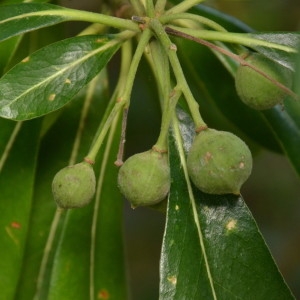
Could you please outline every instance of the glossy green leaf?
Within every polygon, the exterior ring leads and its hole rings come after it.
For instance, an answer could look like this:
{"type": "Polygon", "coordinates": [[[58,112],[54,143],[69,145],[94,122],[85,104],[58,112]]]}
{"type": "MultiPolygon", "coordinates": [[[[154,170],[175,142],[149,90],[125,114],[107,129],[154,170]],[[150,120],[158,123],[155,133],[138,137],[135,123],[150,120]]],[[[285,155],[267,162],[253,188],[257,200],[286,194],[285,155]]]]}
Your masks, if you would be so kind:
{"type": "Polygon", "coordinates": [[[70,101],[74,95],[94,77],[99,73],[119,47],[119,42],[111,36],[81,36],[60,41],[45,47],[39,50],[18,64],[7,73],[0,80],[0,116],[5,118],[17,120],[22,120],[34,118],[51,112],[58,109],[70,101]]]}
{"type": "Polygon", "coordinates": [[[185,168],[185,152],[191,145],[193,134],[193,127],[188,119],[181,112],[179,116],[180,124],[175,122],[170,143],[170,151],[171,173],[173,179],[169,199],[160,268],[160,299],[279,299],[294,299],[279,272],[251,214],[241,196],[227,195],[220,196],[205,194],[191,187],[185,168]],[[182,135],[185,140],[180,140],[182,135]]]}
{"type": "Polygon", "coordinates": [[[96,23],[106,24],[106,25],[124,29],[124,28],[135,31],[139,30],[137,25],[133,21],[110,16],[104,14],[100,14],[82,10],[71,9],[44,3],[21,3],[23,4],[1,5],[0,16],[0,41],[1,41],[19,34],[60,23],[66,21],[85,21],[91,23],[95,22],[96,23]]]}
{"type": "Polygon", "coordinates": [[[269,33],[257,33],[249,33],[248,35],[257,39],[262,40],[269,42],[287,46],[295,50],[291,52],[287,52],[274,49],[271,47],[266,47],[258,46],[254,44],[252,48],[268,57],[273,60],[278,62],[283,66],[295,71],[295,63],[300,43],[300,32],[291,32],[269,33]]]}
{"type": "Polygon", "coordinates": [[[40,120],[31,121],[25,124],[17,123],[12,124],[5,120],[1,120],[1,137],[8,136],[1,143],[1,154],[0,159],[1,163],[0,170],[0,208],[1,212],[0,225],[0,245],[1,243],[0,252],[1,257],[0,266],[0,286],[2,299],[13,299],[15,294],[21,270],[31,213],[32,200],[35,176],[36,163],[39,140],[40,120]]]}
{"type": "Polygon", "coordinates": [[[1,41],[16,35],[40,28],[49,26],[65,21],[67,21],[71,18],[66,15],[62,12],[67,11],[65,8],[49,4],[43,3],[21,3],[23,4],[1,5],[0,14],[0,41],[1,41]]]}

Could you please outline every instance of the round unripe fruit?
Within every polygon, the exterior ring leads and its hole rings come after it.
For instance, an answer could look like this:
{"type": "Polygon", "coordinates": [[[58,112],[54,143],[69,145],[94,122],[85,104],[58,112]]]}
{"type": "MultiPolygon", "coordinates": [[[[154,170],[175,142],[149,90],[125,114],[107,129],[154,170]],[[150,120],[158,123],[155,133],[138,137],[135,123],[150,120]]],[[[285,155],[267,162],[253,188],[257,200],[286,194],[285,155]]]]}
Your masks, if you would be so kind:
{"type": "Polygon", "coordinates": [[[131,203],[132,207],[152,205],[164,200],[168,193],[170,188],[170,171],[168,161],[168,156],[165,154],[157,152],[153,150],[148,151],[136,154],[127,159],[120,169],[118,176],[118,185],[121,192],[130,203],[131,203]]]}
{"type": "MultiPolygon", "coordinates": [[[[286,96],[286,92],[264,76],[248,66],[242,64],[238,67],[235,79],[235,84],[237,92],[241,100],[247,105],[257,110],[263,110],[268,109],[282,102],[286,96]]],[[[254,53],[245,58],[248,63],[261,71],[288,88],[290,88],[292,79],[290,71],[277,63],[260,54],[254,53]]]]}
{"type": "Polygon", "coordinates": [[[212,129],[207,129],[200,132],[195,138],[189,152],[187,159],[187,166],[189,175],[193,183],[203,192],[211,194],[239,194],[241,186],[249,178],[252,168],[252,158],[251,153],[247,145],[235,135],[231,133],[223,131],[219,131],[212,129]]]}
{"type": "Polygon", "coordinates": [[[60,170],[55,176],[52,183],[52,191],[54,199],[59,207],[64,208],[75,208],[82,207],[88,204],[91,200],[95,194],[96,180],[93,168],[89,163],[85,162],[80,163],[66,167],[60,170]]]}

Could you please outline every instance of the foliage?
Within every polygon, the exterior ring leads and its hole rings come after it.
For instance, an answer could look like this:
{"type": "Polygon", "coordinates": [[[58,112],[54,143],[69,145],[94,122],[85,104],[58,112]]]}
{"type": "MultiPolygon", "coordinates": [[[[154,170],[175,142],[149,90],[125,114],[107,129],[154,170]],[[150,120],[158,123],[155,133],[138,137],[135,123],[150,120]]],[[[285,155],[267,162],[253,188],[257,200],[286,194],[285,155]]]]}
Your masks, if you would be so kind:
{"type": "Polygon", "coordinates": [[[0,71],[2,75],[0,82],[0,209],[2,216],[0,220],[0,288],[3,299],[61,299],[110,299],[127,299],[128,295],[122,225],[123,198],[117,187],[118,166],[122,165],[126,130],[127,115],[134,107],[133,95],[138,76],[151,87],[153,101],[161,107],[161,129],[153,148],[156,152],[168,152],[171,177],[171,186],[168,199],[155,209],[166,210],[166,222],[160,261],[160,299],[295,299],[279,271],[248,208],[241,195],[210,195],[197,190],[189,178],[186,158],[196,133],[207,127],[230,131],[246,141],[254,153],[257,149],[264,148],[285,154],[300,175],[300,122],[299,85],[299,54],[300,33],[294,32],[255,32],[247,26],[231,17],[192,0],[166,2],[162,0],[133,1],[127,2],[114,1],[110,8],[103,5],[101,13],[76,10],[41,2],[5,4],[0,5],[0,71]],[[268,110],[256,111],[241,102],[235,91],[234,78],[238,65],[247,63],[242,56],[249,51],[256,51],[294,74],[294,87],[282,87],[286,93],[283,109],[279,104],[268,110]],[[84,161],[94,165],[97,181],[96,193],[92,203],[82,208],[72,209],[57,208],[51,193],[51,183],[55,174],[65,166],[84,161]],[[70,21],[90,23],[77,36],[63,37],[61,33],[70,21]],[[118,67],[118,72],[110,73],[112,65],[118,67]],[[150,71],[151,81],[144,78],[150,71]]]}

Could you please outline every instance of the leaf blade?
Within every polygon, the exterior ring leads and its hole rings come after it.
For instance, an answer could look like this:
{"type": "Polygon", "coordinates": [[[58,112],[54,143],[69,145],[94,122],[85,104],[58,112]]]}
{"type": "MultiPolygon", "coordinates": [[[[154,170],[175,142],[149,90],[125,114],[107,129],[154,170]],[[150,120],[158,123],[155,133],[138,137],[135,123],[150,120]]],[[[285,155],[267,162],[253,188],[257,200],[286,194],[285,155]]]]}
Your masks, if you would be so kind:
{"type": "MultiPolygon", "coordinates": [[[[269,297],[273,299],[294,299],[289,289],[284,282],[275,264],[251,214],[241,197],[226,195],[221,196],[204,194],[197,190],[193,190],[196,212],[193,208],[193,199],[189,193],[187,176],[184,172],[184,162],[178,148],[182,147],[176,132],[171,139],[170,150],[171,170],[172,178],[176,179],[171,187],[161,261],[160,299],[249,299],[249,295],[258,299],[269,297]],[[203,245],[199,238],[199,231],[195,225],[196,218],[200,225],[203,245]]],[[[181,124],[186,132],[191,133],[185,136],[185,148],[189,147],[192,141],[193,126],[188,127],[181,124]]]]}
{"type": "Polygon", "coordinates": [[[1,247],[0,252],[2,258],[0,264],[0,276],[1,296],[6,299],[13,299],[20,274],[30,218],[33,192],[37,154],[39,143],[39,138],[40,120],[36,120],[22,125],[13,140],[11,147],[6,147],[5,151],[10,151],[1,169],[0,186],[1,191],[0,202],[1,213],[0,228],[1,233],[0,238],[1,247]],[[13,177],[13,185],[10,183],[13,177]]]}
{"type": "Polygon", "coordinates": [[[0,12],[0,42],[14,36],[30,31],[49,26],[57,24],[61,22],[69,20],[70,18],[61,12],[68,11],[65,8],[45,3],[22,3],[20,4],[2,5],[0,12]],[[55,11],[60,13],[54,14],[55,11]]]}
{"type": "Polygon", "coordinates": [[[94,77],[99,73],[119,47],[119,42],[112,37],[94,36],[81,36],[57,42],[39,50],[13,68],[0,79],[0,117],[16,120],[23,120],[38,117],[58,109],[70,101],[73,96],[94,77]],[[16,83],[20,80],[21,83],[16,83]]]}

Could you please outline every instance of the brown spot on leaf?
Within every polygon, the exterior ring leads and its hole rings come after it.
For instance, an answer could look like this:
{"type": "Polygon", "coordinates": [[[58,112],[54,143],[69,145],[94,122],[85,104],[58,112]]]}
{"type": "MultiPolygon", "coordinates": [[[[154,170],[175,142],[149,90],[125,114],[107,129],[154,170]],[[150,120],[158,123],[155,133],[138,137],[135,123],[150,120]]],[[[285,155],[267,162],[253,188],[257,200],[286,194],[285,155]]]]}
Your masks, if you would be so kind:
{"type": "Polygon", "coordinates": [[[12,228],[18,229],[21,228],[21,224],[17,222],[13,221],[14,222],[10,222],[12,223],[10,224],[12,228]]]}
{"type": "Polygon", "coordinates": [[[105,289],[101,289],[98,294],[98,299],[104,299],[106,300],[110,298],[110,296],[109,292],[105,289]]]}

